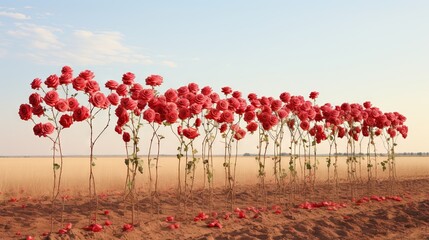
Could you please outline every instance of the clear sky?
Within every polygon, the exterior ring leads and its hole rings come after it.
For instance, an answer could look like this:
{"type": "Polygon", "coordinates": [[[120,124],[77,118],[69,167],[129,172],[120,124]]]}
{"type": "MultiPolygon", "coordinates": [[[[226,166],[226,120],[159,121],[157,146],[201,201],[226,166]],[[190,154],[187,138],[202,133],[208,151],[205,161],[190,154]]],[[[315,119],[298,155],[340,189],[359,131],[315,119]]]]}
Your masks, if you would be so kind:
{"type": "MultiPolygon", "coordinates": [[[[248,1],[242,0],[196,1],[37,1],[21,0],[17,1],[0,1],[0,77],[2,85],[0,89],[0,155],[50,155],[50,147],[46,139],[40,139],[33,135],[31,123],[20,120],[17,113],[19,105],[26,102],[31,91],[29,84],[36,76],[44,79],[52,73],[59,74],[62,66],[69,65],[77,72],[87,69],[94,71],[97,80],[102,83],[110,79],[120,81],[122,74],[129,71],[134,72],[141,83],[150,73],[164,76],[164,86],[160,89],[176,88],[193,81],[202,86],[210,85],[215,91],[227,85],[246,94],[253,92],[262,95],[278,97],[281,92],[287,91],[292,94],[308,96],[311,91],[320,91],[319,104],[328,102],[335,104],[370,101],[384,112],[397,111],[405,115],[410,129],[408,139],[399,141],[398,152],[429,152],[428,138],[429,134],[429,1],[272,1],[248,1]]],[[[88,150],[86,126],[82,125],[80,132],[67,133],[64,145],[66,154],[86,154],[88,150]]],[[[124,150],[120,137],[110,128],[97,147],[97,154],[123,154],[124,150]]],[[[167,139],[163,153],[175,153],[174,140],[167,139]]],[[[242,147],[242,152],[255,152],[256,141],[242,147]]]]}

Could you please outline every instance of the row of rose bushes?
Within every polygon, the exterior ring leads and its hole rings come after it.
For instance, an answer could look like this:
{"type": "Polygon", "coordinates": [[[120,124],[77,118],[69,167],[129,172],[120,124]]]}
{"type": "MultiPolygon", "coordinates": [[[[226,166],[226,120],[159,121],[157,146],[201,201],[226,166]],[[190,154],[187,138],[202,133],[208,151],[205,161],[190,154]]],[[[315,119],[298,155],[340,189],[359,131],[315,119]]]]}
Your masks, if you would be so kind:
{"type": "MultiPolygon", "coordinates": [[[[301,151],[295,149],[303,148],[304,157],[313,149],[315,154],[317,144],[327,140],[331,144],[339,139],[347,138],[347,152],[352,152],[351,163],[354,161],[355,143],[361,143],[362,139],[368,139],[368,146],[374,145],[374,138],[381,136],[388,146],[388,152],[394,154],[397,136],[407,137],[408,128],[405,124],[406,118],[398,112],[384,113],[368,101],[363,103],[345,103],[335,106],[329,103],[321,105],[315,104],[319,92],[310,92],[309,99],[284,92],[277,98],[264,96],[259,97],[256,93],[251,93],[244,97],[241,92],[224,86],[219,94],[209,86],[200,88],[196,82],[175,89],[171,88],[162,93],[155,89],[163,83],[163,78],[158,75],[151,75],[144,80],[147,87],[136,81],[134,74],[130,72],[123,74],[121,81],[108,80],[104,85],[106,91],[102,91],[100,85],[96,80],[93,72],[86,70],[74,77],[72,68],[64,66],[59,76],[55,74],[51,75],[44,81],[36,77],[31,83],[31,88],[35,91],[29,95],[28,103],[20,104],[19,115],[22,120],[33,121],[33,131],[36,136],[49,138],[60,153],[54,152],[54,174],[57,169],[63,169],[55,160],[58,154],[62,161],[61,131],[73,126],[75,122],[88,122],[91,130],[90,147],[91,151],[90,162],[92,167],[92,153],[95,143],[110,123],[110,112],[113,108],[116,119],[114,130],[120,135],[126,144],[127,184],[130,188],[124,195],[134,200],[135,173],[139,171],[143,172],[142,162],[138,155],[140,142],[139,136],[142,127],[149,125],[154,137],[161,138],[157,132],[160,126],[170,127],[179,142],[178,155],[179,161],[186,156],[185,172],[195,171],[196,151],[192,141],[199,137],[208,143],[209,150],[202,150],[203,157],[210,154],[214,140],[218,133],[225,139],[225,159],[231,159],[231,145],[245,137],[249,133],[259,133],[258,161],[260,161],[260,176],[265,176],[264,161],[260,158],[267,153],[261,151],[270,139],[275,143],[273,156],[280,158],[283,138],[289,131],[291,156],[299,155],[301,151]],[[101,112],[108,112],[108,121],[102,131],[93,138],[93,119],[101,112]]],[[[54,184],[54,200],[58,194],[60,182],[54,184]]],[[[226,171],[226,182],[235,180],[231,173],[226,171]]],[[[295,160],[291,157],[289,171],[297,171],[291,167],[295,160]]],[[[186,177],[184,191],[192,191],[192,186],[187,187],[186,177]]],[[[179,175],[178,191],[182,192],[181,179],[179,175]]],[[[305,162],[305,169],[311,170],[311,164],[305,162]]],[[[231,161],[226,161],[225,168],[231,168],[231,161]]],[[[393,156],[386,163],[394,165],[393,156]]],[[[208,176],[213,173],[208,167],[206,172],[208,176]]],[[[95,189],[95,181],[89,187],[95,189]]],[[[230,186],[231,190],[235,184],[231,182],[230,186]]],[[[284,170],[279,166],[279,173],[284,170]]]]}

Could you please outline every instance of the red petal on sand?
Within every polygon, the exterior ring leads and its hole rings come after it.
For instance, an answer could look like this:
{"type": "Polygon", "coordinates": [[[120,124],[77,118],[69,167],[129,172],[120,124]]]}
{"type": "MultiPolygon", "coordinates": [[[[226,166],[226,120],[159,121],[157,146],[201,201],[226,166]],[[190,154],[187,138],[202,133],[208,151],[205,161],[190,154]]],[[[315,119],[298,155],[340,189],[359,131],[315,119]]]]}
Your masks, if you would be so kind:
{"type": "Polygon", "coordinates": [[[70,230],[72,227],[73,226],[72,223],[68,223],[65,228],[65,229],[70,230]]]}
{"type": "Polygon", "coordinates": [[[171,222],[174,221],[174,217],[172,216],[167,216],[165,221],[167,222],[171,222]]]}
{"type": "Polygon", "coordinates": [[[122,230],[125,231],[132,231],[133,229],[133,225],[129,224],[124,224],[122,230]]]}
{"type": "Polygon", "coordinates": [[[33,240],[35,239],[31,236],[27,236],[26,239],[27,240],[33,240]]]}
{"type": "Polygon", "coordinates": [[[104,224],[105,226],[109,226],[113,223],[111,221],[107,220],[106,220],[104,224]]]}
{"type": "Polygon", "coordinates": [[[109,210],[105,210],[104,213],[104,215],[109,215],[110,213],[110,211],[109,210]]]}
{"type": "Polygon", "coordinates": [[[66,229],[60,229],[58,232],[58,234],[63,235],[61,234],[65,234],[69,231],[66,229]]]}

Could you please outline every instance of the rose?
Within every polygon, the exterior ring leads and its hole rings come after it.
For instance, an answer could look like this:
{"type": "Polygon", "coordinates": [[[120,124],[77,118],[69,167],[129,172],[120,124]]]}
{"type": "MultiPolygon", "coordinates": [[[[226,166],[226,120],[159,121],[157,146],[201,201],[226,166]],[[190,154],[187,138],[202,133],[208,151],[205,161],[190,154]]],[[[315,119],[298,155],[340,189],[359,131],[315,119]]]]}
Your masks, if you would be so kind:
{"type": "Polygon", "coordinates": [[[35,124],[33,128],[33,132],[35,135],[40,137],[43,136],[43,124],[41,123],[37,123],[39,124],[35,124]]]}
{"type": "Polygon", "coordinates": [[[229,106],[229,104],[227,100],[223,99],[221,101],[220,99],[218,103],[217,101],[216,109],[223,111],[221,110],[227,110],[229,106]]]}
{"type": "Polygon", "coordinates": [[[153,87],[161,85],[163,81],[163,78],[161,76],[157,75],[151,75],[145,79],[146,85],[152,86],[153,87]]]}
{"type": "Polygon", "coordinates": [[[228,127],[226,123],[225,123],[221,125],[220,129],[220,133],[224,133],[227,129],[227,127],[228,127]]]}
{"type": "Polygon", "coordinates": [[[179,118],[182,120],[186,120],[186,119],[190,118],[191,115],[191,111],[187,108],[179,108],[178,110],[179,114],[179,118]]]}
{"type": "Polygon", "coordinates": [[[44,84],[48,86],[47,87],[56,89],[58,87],[59,83],[59,79],[57,75],[53,74],[54,75],[51,75],[46,79],[44,83],[46,83],[44,84]]]}
{"type": "Polygon", "coordinates": [[[307,121],[302,121],[300,124],[301,129],[306,130],[308,130],[310,126],[309,122],[307,121]]]}
{"type": "Polygon", "coordinates": [[[72,84],[74,89],[78,91],[84,90],[86,86],[87,82],[87,80],[85,80],[85,78],[79,76],[72,80],[72,84]]]}
{"type": "Polygon", "coordinates": [[[165,97],[167,102],[175,102],[177,100],[178,96],[177,91],[171,88],[167,90],[164,94],[165,97]]]}
{"type": "Polygon", "coordinates": [[[116,81],[112,80],[108,80],[105,84],[105,87],[111,90],[116,90],[116,89],[118,86],[119,85],[116,81]]]}
{"type": "Polygon", "coordinates": [[[319,93],[319,92],[314,91],[309,94],[309,98],[314,100],[318,97],[319,93]]]}
{"type": "Polygon", "coordinates": [[[109,104],[107,97],[101,92],[94,92],[90,97],[89,102],[95,106],[95,107],[105,109],[108,107],[108,102],[109,104]]]}
{"type": "Polygon", "coordinates": [[[118,105],[119,101],[119,95],[117,93],[113,92],[107,96],[107,98],[110,104],[116,106],[118,105]]]}
{"type": "Polygon", "coordinates": [[[124,84],[128,85],[132,85],[134,81],[135,77],[136,76],[132,73],[130,72],[126,72],[128,73],[123,74],[122,80],[124,84]]]}
{"type": "Polygon", "coordinates": [[[199,91],[199,87],[198,84],[194,83],[189,83],[188,86],[188,88],[190,92],[195,94],[199,91]]]}
{"type": "Polygon", "coordinates": [[[363,103],[364,108],[367,109],[371,108],[371,102],[369,101],[367,101],[363,103]]]}
{"type": "Polygon", "coordinates": [[[123,133],[122,137],[123,141],[127,143],[130,142],[131,138],[129,133],[127,132],[123,132],[123,133]]]}
{"type": "Polygon", "coordinates": [[[201,113],[202,109],[202,105],[200,104],[195,103],[190,106],[190,110],[192,114],[196,115],[200,113],[201,113]]]}
{"type": "Polygon", "coordinates": [[[94,78],[94,74],[93,72],[89,70],[84,70],[86,71],[82,71],[79,75],[79,77],[80,77],[86,80],[87,81],[89,81],[93,79],[94,78]]]}
{"type": "Polygon", "coordinates": [[[198,94],[194,97],[193,102],[198,104],[202,104],[204,103],[206,99],[205,95],[201,94],[198,94]]]}
{"type": "Polygon", "coordinates": [[[249,122],[246,127],[247,130],[252,133],[257,130],[258,126],[258,125],[257,123],[252,121],[253,122],[249,122]]]}
{"type": "Polygon", "coordinates": [[[182,98],[178,100],[177,103],[176,102],[178,108],[185,108],[189,107],[190,103],[188,99],[184,98],[182,98]]]}
{"type": "Polygon", "coordinates": [[[119,133],[117,134],[122,134],[122,128],[120,126],[116,125],[115,128],[115,132],[119,133]]]}
{"type": "Polygon", "coordinates": [[[177,89],[178,95],[179,96],[181,97],[189,93],[189,88],[187,86],[183,86],[177,89]]]}
{"type": "Polygon", "coordinates": [[[28,104],[21,104],[19,110],[19,115],[21,119],[26,121],[30,119],[31,119],[32,115],[32,111],[33,111],[32,107],[28,104]]]}
{"type": "Polygon", "coordinates": [[[55,106],[55,105],[59,99],[59,95],[58,94],[55,90],[50,90],[52,91],[47,92],[44,98],[45,103],[50,106],[52,107],[55,106]]]}
{"type": "Polygon", "coordinates": [[[274,111],[278,111],[282,106],[282,101],[280,100],[274,100],[271,104],[271,110],[274,111]]]}
{"type": "Polygon", "coordinates": [[[55,106],[55,110],[56,109],[60,112],[64,112],[68,110],[69,110],[69,108],[68,101],[64,99],[60,99],[56,102],[55,106]]]}
{"type": "Polygon", "coordinates": [[[59,122],[63,128],[68,128],[72,125],[73,121],[73,117],[69,115],[65,114],[67,115],[62,115],[60,118],[59,122]]]}
{"type": "Polygon", "coordinates": [[[91,94],[100,90],[100,88],[98,82],[94,80],[89,80],[91,81],[88,81],[85,87],[85,92],[89,94],[91,94]]]}
{"type": "Polygon", "coordinates": [[[166,121],[171,124],[173,124],[177,121],[178,117],[178,112],[176,111],[169,111],[165,116],[166,121]]]}
{"type": "Polygon", "coordinates": [[[199,136],[198,130],[195,128],[185,128],[187,129],[183,129],[183,135],[187,138],[192,140],[193,139],[194,139],[199,136]]]}
{"type": "Polygon", "coordinates": [[[41,136],[45,137],[53,132],[55,128],[50,122],[44,124],[40,123],[37,124],[33,127],[33,131],[35,135],[41,137],[41,136]]]}
{"type": "Polygon", "coordinates": [[[29,103],[34,107],[40,105],[40,104],[42,101],[43,100],[41,96],[37,93],[32,93],[29,97],[29,103]]]}
{"type": "Polygon", "coordinates": [[[154,96],[154,91],[151,89],[142,89],[144,90],[140,91],[139,95],[139,99],[147,102],[151,100],[154,96]]]}
{"type": "Polygon", "coordinates": [[[246,122],[250,122],[254,120],[256,115],[254,111],[246,111],[244,114],[244,119],[246,122]]]}
{"type": "Polygon", "coordinates": [[[207,87],[203,87],[201,90],[201,93],[206,96],[209,96],[212,92],[212,88],[208,86],[205,86],[207,87]]]}
{"type": "Polygon", "coordinates": [[[234,120],[234,116],[232,112],[228,110],[224,110],[220,116],[220,121],[218,122],[232,123],[234,120]]]}
{"type": "Polygon", "coordinates": [[[227,87],[222,87],[221,90],[221,92],[225,94],[226,95],[230,94],[231,92],[232,94],[232,89],[230,87],[226,86],[227,87]]]}
{"type": "Polygon", "coordinates": [[[72,74],[70,73],[63,73],[59,78],[59,82],[60,84],[64,84],[66,85],[72,83],[72,74]]]}
{"type": "Polygon", "coordinates": [[[125,109],[130,110],[134,110],[137,106],[137,102],[131,99],[131,98],[125,97],[127,98],[122,98],[120,101],[121,107],[122,105],[125,109]]]}
{"type": "Polygon", "coordinates": [[[150,123],[152,123],[155,119],[155,111],[152,109],[150,108],[148,109],[143,112],[143,119],[144,119],[150,123]]]}
{"type": "Polygon", "coordinates": [[[236,98],[241,98],[242,94],[242,93],[238,91],[234,91],[232,94],[233,97],[236,98]]]}
{"type": "Polygon", "coordinates": [[[72,97],[67,99],[70,112],[71,111],[72,111],[76,110],[79,106],[78,100],[75,98],[72,97]]]}
{"type": "Polygon", "coordinates": [[[61,72],[63,74],[72,74],[73,72],[72,68],[69,66],[63,66],[61,72]]]}
{"type": "Polygon", "coordinates": [[[43,115],[44,113],[44,108],[40,105],[33,107],[33,114],[39,117],[43,115]]]}
{"type": "Polygon", "coordinates": [[[291,96],[288,92],[284,92],[280,94],[280,100],[284,102],[284,103],[288,103],[290,101],[291,97],[291,96]]]}
{"type": "Polygon", "coordinates": [[[31,83],[31,87],[32,89],[36,89],[36,90],[40,89],[42,82],[40,78],[35,78],[31,83]]]}
{"type": "Polygon", "coordinates": [[[117,87],[116,91],[119,96],[126,96],[128,92],[128,88],[127,85],[123,84],[121,84],[117,87]]]}
{"type": "Polygon", "coordinates": [[[79,107],[75,110],[73,112],[73,117],[74,121],[78,121],[78,122],[86,120],[90,115],[89,110],[89,109],[84,106],[80,106],[82,107],[79,107]]]}
{"type": "Polygon", "coordinates": [[[212,102],[213,103],[217,103],[220,99],[219,95],[216,93],[214,92],[209,95],[211,96],[209,96],[212,102]]]}
{"type": "Polygon", "coordinates": [[[235,132],[234,137],[236,140],[240,140],[244,138],[246,134],[246,131],[243,129],[240,128],[235,132]]]}

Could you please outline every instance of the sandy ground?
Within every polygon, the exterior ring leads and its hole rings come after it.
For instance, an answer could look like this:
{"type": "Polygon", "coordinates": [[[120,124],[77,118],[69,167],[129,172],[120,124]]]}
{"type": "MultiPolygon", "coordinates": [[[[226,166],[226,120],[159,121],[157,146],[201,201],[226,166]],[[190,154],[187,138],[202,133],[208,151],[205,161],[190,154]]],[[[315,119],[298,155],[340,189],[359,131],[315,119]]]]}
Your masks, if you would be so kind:
{"type": "MultiPolygon", "coordinates": [[[[123,190],[124,174],[114,173],[110,169],[119,168],[120,159],[109,165],[105,159],[98,160],[99,171],[97,173],[99,201],[97,222],[103,229],[96,233],[83,229],[90,224],[89,214],[94,207],[87,194],[87,174],[85,161],[67,159],[69,171],[64,174],[64,189],[61,196],[65,199],[52,208],[49,196],[50,182],[49,171],[43,168],[32,167],[29,162],[39,164],[44,161],[49,168],[49,159],[0,159],[14,162],[7,165],[3,162],[0,169],[6,175],[0,175],[0,239],[26,239],[31,236],[35,239],[279,239],[429,239],[429,164],[427,158],[405,158],[398,160],[398,178],[393,191],[388,190],[388,185],[384,175],[380,173],[380,181],[369,187],[364,180],[356,186],[354,200],[350,195],[349,186],[343,179],[340,183],[337,194],[333,185],[325,183],[324,169],[320,168],[320,178],[313,192],[304,196],[301,188],[294,192],[287,185],[283,192],[278,192],[274,184],[267,184],[267,200],[265,204],[254,166],[244,163],[237,175],[238,184],[235,204],[231,207],[227,199],[222,177],[218,177],[214,192],[213,207],[209,206],[208,190],[197,186],[192,197],[185,209],[176,199],[174,167],[169,169],[164,161],[161,175],[162,182],[158,200],[152,205],[146,186],[145,179],[141,181],[135,224],[132,231],[124,231],[123,226],[130,221],[130,210],[125,208],[123,200],[123,190]],[[53,208],[54,214],[54,233],[48,234],[50,230],[50,215],[53,208]],[[30,164],[26,168],[12,167],[13,164],[30,164]],[[69,229],[63,234],[58,233],[68,225],[69,229]],[[26,173],[17,177],[19,171],[26,173]]],[[[240,158],[240,162],[251,162],[251,158],[240,158]]],[[[222,176],[221,168],[218,175],[222,176]]]]}

